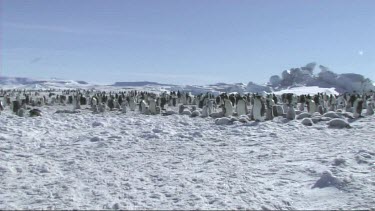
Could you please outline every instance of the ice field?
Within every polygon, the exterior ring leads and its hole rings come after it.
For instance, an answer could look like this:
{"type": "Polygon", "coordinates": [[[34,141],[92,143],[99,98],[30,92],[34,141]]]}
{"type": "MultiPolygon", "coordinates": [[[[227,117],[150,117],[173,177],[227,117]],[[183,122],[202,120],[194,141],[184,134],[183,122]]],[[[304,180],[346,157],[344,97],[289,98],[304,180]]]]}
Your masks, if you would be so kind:
{"type": "MultiPolygon", "coordinates": [[[[75,113],[64,113],[64,110],[73,111],[72,105],[39,106],[43,114],[39,117],[18,117],[7,108],[0,115],[0,209],[258,209],[370,209],[375,207],[375,142],[375,116],[366,116],[356,119],[346,119],[352,128],[331,128],[327,126],[327,119],[317,116],[320,120],[311,126],[303,126],[300,119],[288,120],[282,117],[277,117],[270,121],[260,122],[252,121],[245,123],[238,121],[225,125],[217,125],[212,117],[203,118],[177,114],[168,116],[140,114],[138,110],[125,113],[114,111],[96,114],[84,106],[75,113]],[[312,188],[325,171],[330,171],[338,183],[321,188],[312,188]]],[[[177,110],[177,107],[167,109],[177,110]]]]}

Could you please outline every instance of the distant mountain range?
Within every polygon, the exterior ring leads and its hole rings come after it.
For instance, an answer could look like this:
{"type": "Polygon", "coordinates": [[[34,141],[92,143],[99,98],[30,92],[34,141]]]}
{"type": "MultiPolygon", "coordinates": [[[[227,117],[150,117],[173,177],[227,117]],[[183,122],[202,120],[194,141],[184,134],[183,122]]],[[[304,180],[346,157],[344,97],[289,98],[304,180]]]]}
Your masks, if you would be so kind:
{"type": "Polygon", "coordinates": [[[133,87],[140,86],[175,86],[177,85],[167,84],[163,84],[155,82],[143,81],[139,81],[141,82],[116,82],[111,86],[135,86],[133,87]]]}
{"type": "Polygon", "coordinates": [[[87,82],[83,81],[76,81],[70,80],[58,79],[40,80],[23,77],[8,77],[0,76],[0,85],[26,85],[39,84],[52,83],[50,82],[61,84],[65,84],[73,82],[75,82],[79,84],[88,84],[87,82]]]}
{"type": "Polygon", "coordinates": [[[269,82],[265,84],[258,84],[253,82],[243,83],[219,83],[208,85],[182,85],[166,84],[155,82],[146,81],[132,82],[118,82],[108,85],[99,85],[82,81],[59,79],[56,78],[40,80],[23,77],[0,77],[0,88],[42,89],[58,88],[62,89],[67,88],[73,89],[78,88],[97,89],[101,88],[106,89],[117,88],[119,89],[128,87],[129,89],[136,87],[153,91],[166,91],[170,90],[175,91],[179,90],[189,92],[196,94],[209,92],[213,93],[228,92],[233,92],[244,93],[249,92],[253,93],[286,91],[298,87],[307,87],[332,88],[339,93],[357,91],[375,90],[375,86],[371,80],[359,74],[352,73],[338,74],[334,73],[327,66],[319,65],[321,71],[315,75],[314,71],[317,64],[313,62],[304,66],[282,71],[281,76],[277,75],[271,76],[269,82]]]}

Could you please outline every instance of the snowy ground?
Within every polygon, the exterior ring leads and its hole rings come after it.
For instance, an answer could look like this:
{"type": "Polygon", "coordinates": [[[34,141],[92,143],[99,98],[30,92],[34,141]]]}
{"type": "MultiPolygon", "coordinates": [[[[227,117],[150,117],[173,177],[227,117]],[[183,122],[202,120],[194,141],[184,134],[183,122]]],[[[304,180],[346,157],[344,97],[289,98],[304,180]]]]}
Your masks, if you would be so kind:
{"type": "Polygon", "coordinates": [[[280,117],[272,121],[243,123],[235,122],[231,125],[215,125],[213,119],[178,115],[166,116],[148,116],[133,112],[123,114],[118,111],[96,114],[84,108],[79,114],[54,113],[60,109],[71,109],[71,107],[41,107],[44,116],[32,118],[28,117],[22,118],[11,114],[9,109],[0,114],[0,209],[259,209],[366,209],[375,207],[375,146],[374,142],[375,128],[375,117],[371,116],[359,119],[351,123],[352,129],[329,129],[324,121],[310,127],[302,125],[300,120],[286,121],[280,117]],[[336,177],[349,182],[343,187],[311,188],[324,170],[330,170],[336,177]],[[335,158],[342,158],[345,163],[338,165],[334,164],[335,158]]]}

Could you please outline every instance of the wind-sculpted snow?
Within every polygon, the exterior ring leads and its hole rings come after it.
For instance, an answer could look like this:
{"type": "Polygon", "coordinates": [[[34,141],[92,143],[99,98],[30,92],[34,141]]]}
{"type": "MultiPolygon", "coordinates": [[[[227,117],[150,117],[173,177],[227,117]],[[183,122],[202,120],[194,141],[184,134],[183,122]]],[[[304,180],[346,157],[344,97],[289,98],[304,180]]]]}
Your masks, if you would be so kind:
{"type": "Polygon", "coordinates": [[[5,110],[0,116],[0,209],[222,209],[367,209],[375,207],[375,171],[374,116],[368,116],[350,121],[351,128],[329,128],[326,121],[319,121],[309,126],[302,125],[301,120],[288,120],[279,116],[268,122],[240,121],[230,120],[230,124],[215,124],[215,120],[209,117],[203,118],[176,114],[167,116],[155,115],[143,115],[138,112],[130,112],[124,113],[117,111],[95,114],[86,109],[81,109],[79,113],[57,112],[66,110],[68,106],[46,106],[40,108],[43,116],[21,118],[5,110]],[[323,177],[325,171],[331,175],[326,181],[323,177]]]}

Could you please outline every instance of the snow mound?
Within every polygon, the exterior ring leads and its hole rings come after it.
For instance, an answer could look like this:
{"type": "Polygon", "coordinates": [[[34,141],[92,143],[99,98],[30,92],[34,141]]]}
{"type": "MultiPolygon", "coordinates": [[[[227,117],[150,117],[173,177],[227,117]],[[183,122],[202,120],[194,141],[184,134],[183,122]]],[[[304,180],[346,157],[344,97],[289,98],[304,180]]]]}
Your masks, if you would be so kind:
{"type": "Polygon", "coordinates": [[[306,126],[312,126],[314,124],[311,118],[305,118],[303,119],[302,119],[301,123],[306,126]]]}
{"type": "Polygon", "coordinates": [[[351,127],[348,122],[342,119],[333,119],[328,122],[327,123],[328,126],[332,128],[349,128],[351,127]]]}
{"type": "Polygon", "coordinates": [[[341,188],[341,187],[343,184],[344,183],[337,178],[338,177],[333,176],[331,171],[327,170],[328,171],[324,171],[321,176],[313,186],[312,188],[323,188],[332,186],[337,188],[341,188]]]}

